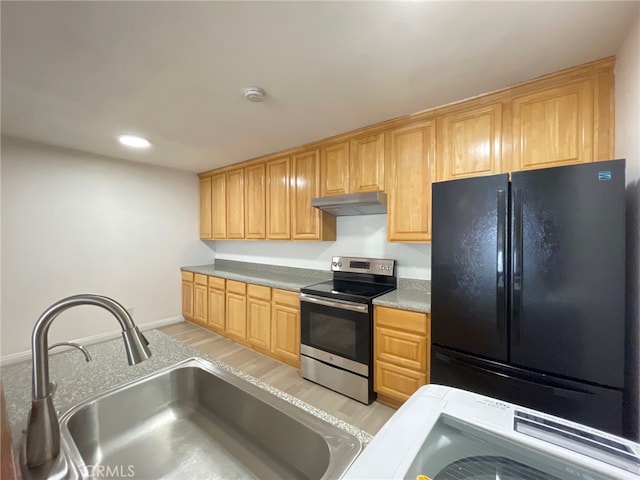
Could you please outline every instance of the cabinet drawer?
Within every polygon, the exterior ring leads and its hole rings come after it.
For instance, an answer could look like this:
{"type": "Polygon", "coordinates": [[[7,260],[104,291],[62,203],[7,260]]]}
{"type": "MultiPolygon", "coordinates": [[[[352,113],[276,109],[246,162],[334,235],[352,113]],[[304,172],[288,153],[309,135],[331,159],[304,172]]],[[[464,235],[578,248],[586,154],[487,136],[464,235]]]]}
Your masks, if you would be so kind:
{"type": "Polygon", "coordinates": [[[208,286],[211,288],[221,289],[225,289],[225,283],[226,283],[224,278],[208,276],[208,286]]]}
{"type": "Polygon", "coordinates": [[[416,390],[427,383],[427,378],[426,374],[380,361],[375,361],[375,391],[380,394],[402,401],[406,401],[416,390]]]}
{"type": "Polygon", "coordinates": [[[286,305],[293,307],[299,308],[299,293],[285,290],[275,289],[274,287],[273,292],[273,302],[277,304],[286,305]]]}
{"type": "Polygon", "coordinates": [[[250,297],[261,299],[269,301],[271,300],[271,288],[269,287],[256,285],[252,284],[247,284],[247,295],[250,297]]]}
{"type": "Polygon", "coordinates": [[[241,295],[245,295],[246,293],[246,288],[247,284],[243,282],[240,282],[232,280],[227,280],[226,284],[226,288],[228,292],[236,293],[241,295]]]}
{"type": "Polygon", "coordinates": [[[376,359],[382,360],[400,366],[405,367],[425,372],[428,364],[428,351],[427,336],[379,327],[375,327],[375,351],[376,359]]]}
{"type": "Polygon", "coordinates": [[[182,271],[181,273],[183,282],[184,281],[193,282],[194,278],[194,274],[192,272],[188,272],[182,271]]]}
{"type": "Polygon", "coordinates": [[[201,285],[207,286],[208,284],[208,279],[207,275],[199,274],[194,274],[194,283],[201,285]]]}
{"type": "Polygon", "coordinates": [[[428,316],[424,313],[415,312],[385,307],[375,306],[375,320],[376,326],[385,326],[391,328],[395,328],[417,333],[425,334],[429,333],[428,316]]]}

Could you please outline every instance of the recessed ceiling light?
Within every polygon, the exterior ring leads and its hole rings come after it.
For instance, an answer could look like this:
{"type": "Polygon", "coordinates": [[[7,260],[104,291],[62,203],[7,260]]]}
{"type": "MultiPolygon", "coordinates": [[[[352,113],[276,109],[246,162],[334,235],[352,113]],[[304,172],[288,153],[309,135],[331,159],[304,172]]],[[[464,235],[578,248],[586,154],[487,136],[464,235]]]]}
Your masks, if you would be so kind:
{"type": "Polygon", "coordinates": [[[119,135],[118,139],[121,144],[131,147],[138,148],[147,148],[152,144],[148,140],[142,137],[128,134],[119,135]]]}

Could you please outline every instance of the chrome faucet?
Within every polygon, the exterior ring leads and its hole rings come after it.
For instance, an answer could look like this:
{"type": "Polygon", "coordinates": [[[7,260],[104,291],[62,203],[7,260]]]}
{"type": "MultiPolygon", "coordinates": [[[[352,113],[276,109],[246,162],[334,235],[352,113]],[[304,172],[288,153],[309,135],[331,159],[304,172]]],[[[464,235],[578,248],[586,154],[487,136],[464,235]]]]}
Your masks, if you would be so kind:
{"type": "Polygon", "coordinates": [[[131,317],[124,307],[110,298],[92,294],[82,294],[65,298],[51,305],[37,320],[32,334],[32,404],[27,427],[25,459],[23,461],[28,470],[39,470],[57,458],[60,451],[60,435],[58,419],[52,400],[53,395],[49,378],[48,342],[47,337],[50,325],[59,314],[70,308],[81,305],[94,305],[105,309],[114,315],[121,326],[129,365],[134,365],[148,359],[151,355],[147,341],[135,325],[131,317]]]}

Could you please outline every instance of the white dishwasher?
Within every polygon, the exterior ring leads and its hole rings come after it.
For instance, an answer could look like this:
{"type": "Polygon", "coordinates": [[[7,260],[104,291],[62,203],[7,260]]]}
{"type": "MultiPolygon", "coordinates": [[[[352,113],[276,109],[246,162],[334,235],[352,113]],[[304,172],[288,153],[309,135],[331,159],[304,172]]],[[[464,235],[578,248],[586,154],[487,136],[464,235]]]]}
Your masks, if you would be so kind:
{"type": "Polygon", "coordinates": [[[465,391],[437,385],[428,385],[418,390],[393,416],[377,434],[344,475],[344,479],[477,480],[581,480],[640,479],[640,444],[585,426],[536,411],[465,391]]]}

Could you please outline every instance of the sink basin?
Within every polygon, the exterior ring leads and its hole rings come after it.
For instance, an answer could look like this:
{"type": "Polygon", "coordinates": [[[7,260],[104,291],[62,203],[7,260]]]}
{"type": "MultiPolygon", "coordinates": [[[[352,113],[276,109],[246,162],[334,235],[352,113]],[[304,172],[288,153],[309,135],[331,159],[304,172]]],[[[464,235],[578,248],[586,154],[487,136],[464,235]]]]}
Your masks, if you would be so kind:
{"type": "Polygon", "coordinates": [[[315,479],[340,477],[363,448],[359,439],[265,390],[206,361],[193,358],[77,405],[60,418],[62,443],[69,461],[75,465],[82,478],[127,477],[150,479],[261,478],[294,478],[315,479]]]}

